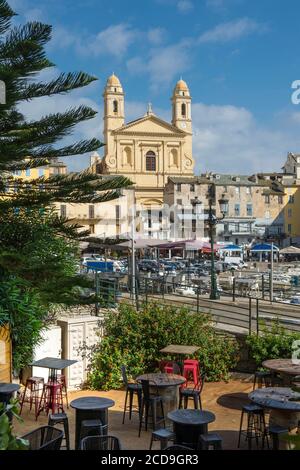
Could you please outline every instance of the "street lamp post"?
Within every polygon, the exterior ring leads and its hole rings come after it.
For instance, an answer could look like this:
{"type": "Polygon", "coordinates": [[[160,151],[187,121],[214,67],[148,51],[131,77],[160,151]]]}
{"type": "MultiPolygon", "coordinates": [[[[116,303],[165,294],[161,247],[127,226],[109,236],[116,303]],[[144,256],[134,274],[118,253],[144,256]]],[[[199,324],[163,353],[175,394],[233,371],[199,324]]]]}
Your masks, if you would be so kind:
{"type": "Polygon", "coordinates": [[[220,298],[217,288],[217,283],[215,267],[214,246],[214,233],[215,227],[219,222],[223,220],[228,211],[228,200],[222,197],[219,201],[220,210],[222,217],[218,219],[213,213],[213,202],[215,198],[215,185],[211,185],[209,188],[208,197],[209,206],[208,217],[207,221],[208,221],[210,241],[211,245],[211,285],[210,300],[216,300],[220,298]]]}

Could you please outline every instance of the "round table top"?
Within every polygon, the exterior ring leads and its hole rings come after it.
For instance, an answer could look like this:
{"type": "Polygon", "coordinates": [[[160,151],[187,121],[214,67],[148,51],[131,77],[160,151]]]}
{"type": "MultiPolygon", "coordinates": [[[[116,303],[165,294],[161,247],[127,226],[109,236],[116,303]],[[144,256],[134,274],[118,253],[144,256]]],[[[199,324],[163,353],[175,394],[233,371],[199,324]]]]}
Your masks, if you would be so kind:
{"type": "Polygon", "coordinates": [[[267,360],[262,363],[263,367],[267,368],[276,372],[289,375],[300,375],[300,364],[294,364],[292,360],[293,359],[270,359],[272,360],[267,360]]]}
{"type": "Polygon", "coordinates": [[[12,393],[19,390],[20,389],[20,385],[12,383],[0,383],[0,394],[7,394],[12,393]]]}
{"type": "Polygon", "coordinates": [[[285,387],[268,387],[264,388],[257,389],[249,394],[249,398],[255,403],[261,406],[272,409],[277,409],[289,411],[300,411],[300,393],[294,392],[291,388],[285,387]],[[298,401],[293,401],[295,399],[298,401]]]}
{"type": "Polygon", "coordinates": [[[150,384],[150,386],[155,384],[158,388],[161,387],[179,386],[186,382],[186,380],[183,376],[175,374],[159,373],[147,373],[149,374],[144,374],[137,377],[136,380],[138,381],[145,380],[149,380],[150,384]]]}
{"type": "Polygon", "coordinates": [[[70,404],[71,407],[80,410],[100,410],[104,409],[109,408],[115,405],[114,401],[108,398],[100,397],[84,397],[73,400],[70,404]]]}
{"type": "Polygon", "coordinates": [[[178,409],[168,413],[168,418],[172,421],[178,424],[189,425],[195,426],[204,425],[215,421],[215,415],[211,412],[203,410],[191,409],[178,409]]]}

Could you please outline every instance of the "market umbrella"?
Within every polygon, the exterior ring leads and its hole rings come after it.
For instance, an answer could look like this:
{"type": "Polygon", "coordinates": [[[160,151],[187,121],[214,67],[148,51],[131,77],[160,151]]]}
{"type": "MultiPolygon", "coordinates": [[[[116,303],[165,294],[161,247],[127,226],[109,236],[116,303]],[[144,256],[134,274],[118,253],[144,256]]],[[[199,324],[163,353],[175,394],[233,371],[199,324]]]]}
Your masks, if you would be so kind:
{"type": "Polygon", "coordinates": [[[284,248],[280,250],[280,253],[283,254],[300,254],[300,248],[294,246],[291,246],[284,248]]]}

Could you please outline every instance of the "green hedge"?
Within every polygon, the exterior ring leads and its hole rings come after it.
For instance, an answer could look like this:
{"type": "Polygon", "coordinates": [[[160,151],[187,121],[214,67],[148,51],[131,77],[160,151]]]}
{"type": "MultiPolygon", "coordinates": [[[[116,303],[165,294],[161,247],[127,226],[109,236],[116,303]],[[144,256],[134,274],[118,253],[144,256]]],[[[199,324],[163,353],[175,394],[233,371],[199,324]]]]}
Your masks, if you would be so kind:
{"type": "Polygon", "coordinates": [[[102,326],[105,332],[105,336],[89,353],[90,363],[87,384],[88,388],[106,390],[119,388],[122,386],[120,368],[123,363],[127,366],[129,374],[134,377],[139,374],[156,370],[159,360],[167,358],[158,351],[169,344],[196,345],[201,347],[194,357],[199,358],[201,365],[207,372],[207,380],[216,381],[229,378],[229,371],[235,366],[237,361],[238,345],[234,339],[217,334],[208,315],[191,312],[186,308],[178,308],[155,304],[144,305],[138,312],[134,307],[124,304],[120,305],[118,311],[111,311],[106,314],[102,326]]]}
{"type": "Polygon", "coordinates": [[[291,358],[293,351],[292,347],[295,340],[300,340],[300,333],[287,333],[284,328],[280,325],[278,321],[274,321],[270,327],[267,327],[262,321],[260,328],[260,335],[249,335],[246,340],[246,344],[248,345],[250,355],[254,360],[258,368],[262,368],[262,362],[269,359],[286,358],[291,358]]]}

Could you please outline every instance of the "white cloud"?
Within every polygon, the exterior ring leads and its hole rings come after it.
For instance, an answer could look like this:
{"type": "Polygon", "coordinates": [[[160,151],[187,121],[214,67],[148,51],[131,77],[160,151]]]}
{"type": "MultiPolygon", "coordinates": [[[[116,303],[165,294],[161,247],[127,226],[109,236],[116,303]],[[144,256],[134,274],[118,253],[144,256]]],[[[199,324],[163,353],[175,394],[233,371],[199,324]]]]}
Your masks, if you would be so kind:
{"type": "Polygon", "coordinates": [[[140,34],[138,30],[132,29],[129,24],[122,23],[113,25],[93,35],[81,32],[81,35],[76,34],[63,26],[59,25],[54,27],[52,40],[49,45],[50,49],[61,48],[65,48],[74,47],[76,52],[81,55],[98,57],[102,55],[110,55],[116,58],[121,58],[126,55],[129,47],[137,38],[140,34]]]}
{"type": "Polygon", "coordinates": [[[266,31],[266,25],[258,23],[250,18],[245,17],[235,20],[217,25],[216,27],[201,34],[197,41],[201,44],[204,43],[223,43],[238,39],[253,33],[260,33],[266,31]]]}
{"type": "Polygon", "coordinates": [[[23,14],[26,22],[29,21],[38,21],[42,22],[45,21],[45,15],[43,10],[39,8],[33,8],[31,9],[25,10],[23,14]]]}
{"type": "MultiPolygon", "coordinates": [[[[267,30],[266,25],[258,23],[250,18],[241,18],[230,22],[219,24],[214,28],[203,33],[198,38],[186,37],[177,43],[153,48],[149,50],[148,56],[136,56],[127,60],[126,64],[130,73],[135,74],[146,74],[150,80],[152,90],[156,90],[161,87],[166,88],[176,78],[183,74],[191,68],[193,64],[193,53],[199,45],[210,43],[224,43],[255,33],[260,33],[267,30]]],[[[239,49],[235,49],[231,55],[239,54],[239,49]]]]}
{"type": "Polygon", "coordinates": [[[178,7],[179,12],[183,13],[187,13],[193,10],[194,6],[193,2],[190,0],[179,0],[177,4],[177,9],[178,7]]]}
{"type": "Polygon", "coordinates": [[[154,45],[159,45],[164,41],[166,34],[166,32],[164,28],[158,27],[157,28],[153,28],[148,31],[147,36],[150,43],[154,45]]]}
{"type": "Polygon", "coordinates": [[[112,25],[94,35],[83,33],[79,36],[68,29],[61,25],[55,26],[52,40],[49,46],[51,49],[60,48],[65,48],[74,47],[76,52],[82,55],[92,55],[96,57],[103,55],[110,55],[118,59],[126,57],[129,48],[134,42],[139,40],[143,41],[147,41],[154,46],[158,46],[162,44],[167,36],[167,31],[163,28],[159,27],[151,28],[146,32],[132,28],[129,24],[121,23],[116,25],[112,25]]]}
{"type": "Polygon", "coordinates": [[[294,119],[294,125],[284,126],[283,122],[287,120],[287,116],[281,116],[279,121],[264,126],[257,122],[251,112],[243,107],[207,105],[196,102],[193,106],[193,152],[196,160],[198,173],[206,170],[227,173],[242,173],[249,174],[261,171],[279,171],[283,163],[286,154],[289,150],[296,151],[300,146],[300,139],[296,117],[290,116],[289,123],[294,119]]]}
{"type": "Polygon", "coordinates": [[[206,0],[206,6],[210,9],[218,13],[222,13],[222,14],[230,9],[235,7],[235,5],[240,5],[246,2],[244,1],[246,0],[206,0]]]}
{"type": "Polygon", "coordinates": [[[55,50],[58,46],[60,49],[64,49],[74,45],[78,44],[78,37],[66,28],[62,26],[58,25],[53,28],[52,38],[48,45],[48,48],[55,50]]]}
{"type": "Polygon", "coordinates": [[[211,8],[218,8],[216,9],[224,7],[225,0],[206,0],[206,5],[211,8]]]}
{"type": "Polygon", "coordinates": [[[12,24],[18,26],[23,25],[27,22],[37,21],[38,22],[48,23],[49,21],[48,16],[43,5],[35,6],[35,3],[28,0],[7,0],[10,6],[16,14],[12,21],[12,24]]]}
{"type": "Polygon", "coordinates": [[[150,54],[150,59],[148,65],[149,72],[151,76],[152,85],[158,87],[164,84],[168,85],[169,83],[173,81],[175,77],[179,77],[184,72],[190,68],[190,55],[187,50],[187,46],[184,42],[172,45],[166,47],[153,50],[150,54]]]}
{"type": "Polygon", "coordinates": [[[131,27],[127,24],[122,23],[120,24],[110,26],[104,30],[99,32],[94,38],[89,38],[88,42],[84,41],[84,44],[81,44],[81,48],[82,52],[86,52],[88,54],[92,53],[95,57],[104,54],[110,54],[116,57],[121,57],[125,55],[129,47],[134,41],[138,34],[136,30],[129,28],[131,27]]]}
{"type": "Polygon", "coordinates": [[[180,42],[182,43],[170,45],[165,47],[155,48],[151,50],[148,58],[144,59],[140,57],[135,57],[127,61],[127,67],[130,72],[136,74],[147,74],[150,78],[151,86],[154,91],[161,87],[165,88],[176,78],[181,75],[191,67],[191,54],[189,50],[189,43],[185,41],[180,42]]]}

